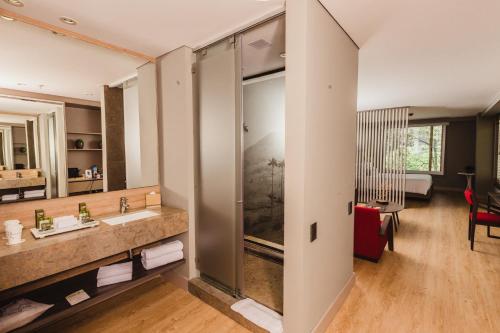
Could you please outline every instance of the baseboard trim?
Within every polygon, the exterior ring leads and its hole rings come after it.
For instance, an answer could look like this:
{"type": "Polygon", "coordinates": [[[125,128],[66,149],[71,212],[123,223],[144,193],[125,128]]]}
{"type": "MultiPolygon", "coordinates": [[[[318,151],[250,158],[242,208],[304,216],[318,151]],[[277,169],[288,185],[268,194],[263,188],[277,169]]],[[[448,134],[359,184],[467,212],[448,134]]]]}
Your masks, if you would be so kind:
{"type": "Polygon", "coordinates": [[[436,191],[449,192],[463,192],[465,190],[465,186],[464,184],[464,188],[449,187],[441,186],[436,186],[434,187],[436,191]]]}
{"type": "Polygon", "coordinates": [[[311,331],[314,333],[320,333],[325,332],[339,310],[345,301],[347,297],[352,289],[355,283],[355,275],[353,272],[351,276],[339,294],[334,301],[329,307],[313,330],[311,331]]]}

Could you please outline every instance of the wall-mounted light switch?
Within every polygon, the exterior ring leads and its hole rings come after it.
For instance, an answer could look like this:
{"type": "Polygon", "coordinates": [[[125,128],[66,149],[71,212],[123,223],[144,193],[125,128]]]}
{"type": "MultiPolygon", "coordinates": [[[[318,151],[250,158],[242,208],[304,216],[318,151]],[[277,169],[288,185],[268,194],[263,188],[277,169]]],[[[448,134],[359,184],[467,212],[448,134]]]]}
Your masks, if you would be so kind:
{"type": "Polygon", "coordinates": [[[314,222],[314,223],[310,225],[310,242],[312,242],[317,239],[317,222],[314,222]]]}

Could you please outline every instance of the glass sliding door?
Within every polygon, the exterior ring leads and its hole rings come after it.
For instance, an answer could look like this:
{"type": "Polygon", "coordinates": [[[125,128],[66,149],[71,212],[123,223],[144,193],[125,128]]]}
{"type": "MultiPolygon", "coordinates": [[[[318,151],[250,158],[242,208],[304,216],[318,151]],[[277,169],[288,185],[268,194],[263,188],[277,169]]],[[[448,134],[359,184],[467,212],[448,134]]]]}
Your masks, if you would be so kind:
{"type": "Polygon", "coordinates": [[[199,165],[198,217],[197,250],[198,265],[203,277],[208,278],[235,293],[241,288],[239,269],[242,253],[241,209],[242,205],[241,184],[241,122],[240,94],[241,89],[239,51],[239,41],[231,37],[197,53],[196,74],[198,87],[199,165]]]}
{"type": "Polygon", "coordinates": [[[268,246],[281,248],[284,243],[284,181],[285,163],[284,158],[285,140],[285,78],[284,71],[251,79],[243,82],[244,147],[244,224],[245,238],[268,246]]]}

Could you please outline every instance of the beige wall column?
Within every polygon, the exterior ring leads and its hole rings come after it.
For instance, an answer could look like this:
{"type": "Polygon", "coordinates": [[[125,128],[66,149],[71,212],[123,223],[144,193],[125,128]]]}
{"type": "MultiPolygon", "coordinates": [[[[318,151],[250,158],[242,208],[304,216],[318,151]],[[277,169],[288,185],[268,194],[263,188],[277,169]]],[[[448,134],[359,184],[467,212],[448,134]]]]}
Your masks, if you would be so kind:
{"type": "Polygon", "coordinates": [[[159,115],[158,128],[159,132],[160,184],[163,204],[188,210],[189,220],[189,234],[179,236],[184,245],[185,256],[189,258],[188,264],[177,272],[187,279],[199,276],[195,263],[195,205],[194,132],[193,86],[192,71],[193,53],[189,47],[181,47],[159,58],[157,62],[158,70],[158,95],[159,115]]]}
{"type": "Polygon", "coordinates": [[[284,307],[284,326],[286,333],[323,331],[334,315],[353,282],[353,215],[348,214],[348,203],[354,199],[357,79],[358,48],[317,0],[288,0],[287,8],[286,52],[287,56],[286,99],[286,121],[285,226],[284,307]],[[317,222],[318,235],[316,241],[310,242],[310,225],[317,222]]]}

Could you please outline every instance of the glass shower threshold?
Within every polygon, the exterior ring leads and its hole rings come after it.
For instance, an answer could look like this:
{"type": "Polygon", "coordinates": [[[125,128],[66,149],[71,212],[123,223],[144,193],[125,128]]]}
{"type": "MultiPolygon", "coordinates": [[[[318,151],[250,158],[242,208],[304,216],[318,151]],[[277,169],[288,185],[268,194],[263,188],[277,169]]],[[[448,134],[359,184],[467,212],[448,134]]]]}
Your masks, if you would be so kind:
{"type": "Polygon", "coordinates": [[[284,251],[284,246],[280,244],[269,241],[256,237],[249,235],[244,235],[244,240],[245,240],[262,245],[266,246],[279,251],[284,251]]]}

